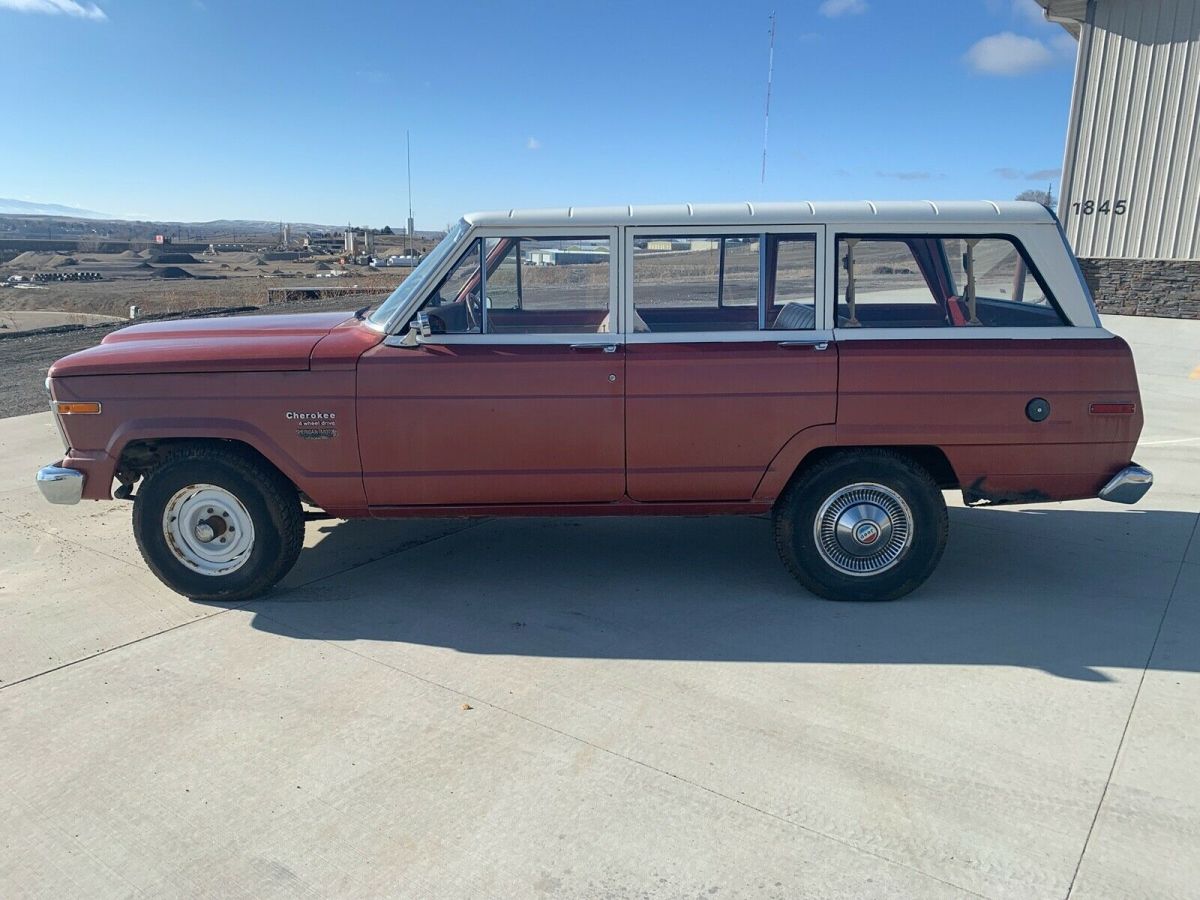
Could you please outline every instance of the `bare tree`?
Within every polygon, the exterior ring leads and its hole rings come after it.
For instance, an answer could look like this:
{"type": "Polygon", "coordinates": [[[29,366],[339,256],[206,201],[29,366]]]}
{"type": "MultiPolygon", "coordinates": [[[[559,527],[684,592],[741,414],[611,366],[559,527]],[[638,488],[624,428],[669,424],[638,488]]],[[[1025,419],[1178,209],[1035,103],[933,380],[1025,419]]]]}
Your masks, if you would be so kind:
{"type": "Polygon", "coordinates": [[[1041,204],[1052,212],[1056,209],[1056,205],[1057,201],[1049,187],[1045,190],[1035,189],[1024,190],[1014,198],[1019,201],[1033,201],[1041,204]]]}

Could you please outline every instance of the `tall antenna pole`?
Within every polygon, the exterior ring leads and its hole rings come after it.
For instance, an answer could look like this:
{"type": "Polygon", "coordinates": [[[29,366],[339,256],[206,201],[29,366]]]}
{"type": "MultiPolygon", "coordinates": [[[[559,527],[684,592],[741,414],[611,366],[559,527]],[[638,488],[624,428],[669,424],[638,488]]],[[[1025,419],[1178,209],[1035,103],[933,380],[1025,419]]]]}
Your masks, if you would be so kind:
{"type": "Polygon", "coordinates": [[[414,237],[411,184],[411,147],[409,131],[406,129],[407,178],[408,206],[408,215],[406,223],[406,255],[411,258],[412,254],[412,248],[414,237]]]}
{"type": "Polygon", "coordinates": [[[763,147],[760,183],[765,183],[765,177],[767,158],[767,144],[769,124],[769,113],[773,74],[773,54],[776,16],[773,10],[769,17],[770,28],[768,74],[764,118],[764,128],[763,147]]]}

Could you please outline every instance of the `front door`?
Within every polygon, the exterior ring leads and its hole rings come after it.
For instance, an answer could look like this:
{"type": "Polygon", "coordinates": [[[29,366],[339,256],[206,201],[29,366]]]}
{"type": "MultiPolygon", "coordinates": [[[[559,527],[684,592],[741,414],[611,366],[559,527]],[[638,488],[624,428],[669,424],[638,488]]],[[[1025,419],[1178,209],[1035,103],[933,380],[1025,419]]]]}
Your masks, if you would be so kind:
{"type": "Polygon", "coordinates": [[[359,361],[358,416],[365,489],[371,507],[593,503],[618,501],[624,494],[624,416],[625,352],[616,327],[616,229],[535,234],[498,231],[477,237],[421,308],[432,334],[413,347],[392,338],[365,354],[359,361]]]}
{"type": "Polygon", "coordinates": [[[775,455],[798,431],[835,422],[838,372],[837,349],[824,314],[823,229],[815,227],[762,232],[749,229],[690,232],[662,229],[630,229],[626,240],[628,308],[637,333],[628,334],[626,369],[627,487],[630,498],[642,502],[749,501],[775,455]]]}

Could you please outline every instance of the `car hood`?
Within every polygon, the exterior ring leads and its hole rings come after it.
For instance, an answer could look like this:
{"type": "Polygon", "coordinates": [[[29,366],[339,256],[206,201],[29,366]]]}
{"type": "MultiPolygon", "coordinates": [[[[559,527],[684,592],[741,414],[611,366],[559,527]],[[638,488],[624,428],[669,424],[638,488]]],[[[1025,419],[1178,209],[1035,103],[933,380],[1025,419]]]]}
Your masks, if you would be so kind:
{"type": "Polygon", "coordinates": [[[281,371],[309,369],[310,356],[315,345],[333,329],[354,316],[349,312],[320,313],[174,320],[140,324],[111,333],[98,345],[63,358],[51,366],[50,375],[55,378],[77,375],[281,371]]]}

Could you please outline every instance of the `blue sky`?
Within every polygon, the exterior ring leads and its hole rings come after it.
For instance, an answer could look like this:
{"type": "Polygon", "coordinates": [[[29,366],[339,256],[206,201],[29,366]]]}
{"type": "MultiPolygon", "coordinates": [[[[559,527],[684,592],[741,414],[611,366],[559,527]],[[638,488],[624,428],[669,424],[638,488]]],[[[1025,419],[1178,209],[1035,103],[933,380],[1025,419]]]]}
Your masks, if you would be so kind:
{"type": "Polygon", "coordinates": [[[1074,42],[1059,26],[1044,22],[1035,0],[766,0],[663,2],[281,2],[254,0],[0,0],[0,84],[6,85],[6,130],[0,146],[0,197],[59,203],[126,216],[187,221],[230,218],[400,225],[406,214],[404,134],[411,129],[415,219],[419,228],[440,228],[466,210],[526,206],[695,201],[861,198],[1010,198],[1022,189],[1058,181],[1073,70],[1074,42]],[[769,12],[778,13],[766,183],[760,183],[769,12]]]}

